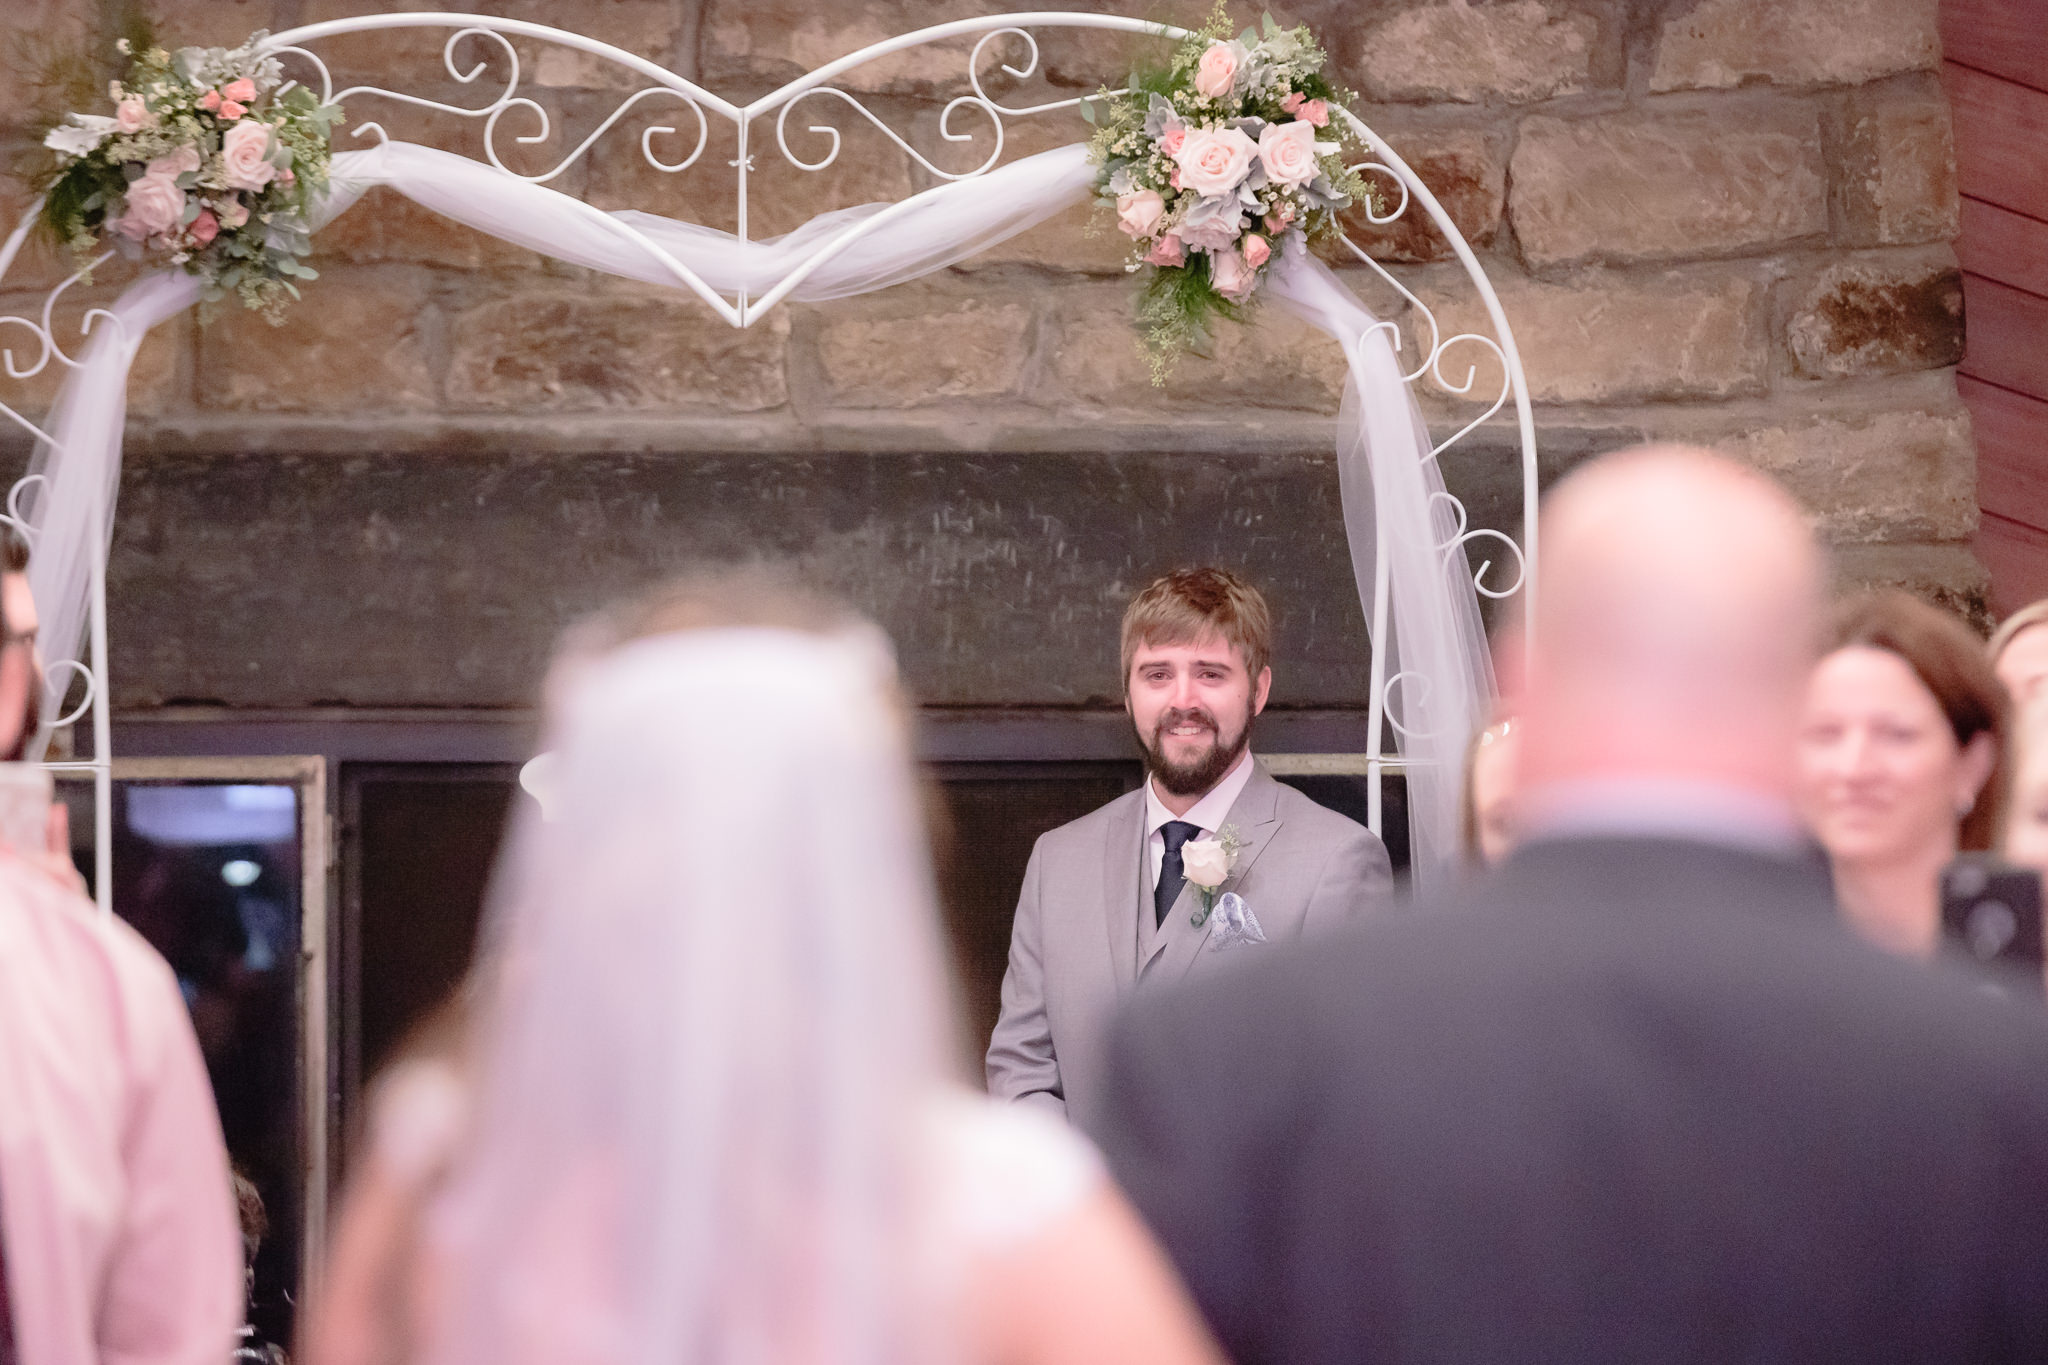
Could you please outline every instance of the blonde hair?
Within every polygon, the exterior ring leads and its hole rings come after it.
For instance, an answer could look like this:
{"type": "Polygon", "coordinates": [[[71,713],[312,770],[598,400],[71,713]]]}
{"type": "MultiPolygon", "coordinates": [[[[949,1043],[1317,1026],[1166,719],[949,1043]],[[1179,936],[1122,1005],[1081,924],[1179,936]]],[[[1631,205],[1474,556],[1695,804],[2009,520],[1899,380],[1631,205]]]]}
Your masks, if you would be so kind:
{"type": "Polygon", "coordinates": [[[1271,619],[1267,603],[1259,591],[1237,575],[1223,568],[1203,566],[1178,569],[1153,581],[1136,595],[1126,610],[1121,627],[1121,677],[1127,690],[1134,656],[1140,645],[1188,644],[1216,632],[1238,650],[1253,681],[1271,662],[1271,619]]]}
{"type": "Polygon", "coordinates": [[[2048,599],[2042,599],[2026,605],[2010,615],[1999,625],[1986,647],[1986,657],[1995,665],[2007,647],[2022,634],[2037,626],[2048,625],[2048,599]]]}

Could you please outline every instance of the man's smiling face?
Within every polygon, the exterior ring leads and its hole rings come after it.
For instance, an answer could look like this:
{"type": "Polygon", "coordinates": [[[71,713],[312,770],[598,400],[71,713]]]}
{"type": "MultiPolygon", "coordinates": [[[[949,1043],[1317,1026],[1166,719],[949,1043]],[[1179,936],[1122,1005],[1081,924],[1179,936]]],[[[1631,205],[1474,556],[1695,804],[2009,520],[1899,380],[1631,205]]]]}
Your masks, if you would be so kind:
{"type": "Polygon", "coordinates": [[[1177,644],[1140,644],[1133,654],[1125,699],[1148,767],[1166,793],[1178,796],[1200,796],[1232,769],[1248,745],[1252,719],[1263,709],[1270,686],[1270,668],[1252,678],[1241,652],[1216,631],[1193,642],[1177,644]]]}

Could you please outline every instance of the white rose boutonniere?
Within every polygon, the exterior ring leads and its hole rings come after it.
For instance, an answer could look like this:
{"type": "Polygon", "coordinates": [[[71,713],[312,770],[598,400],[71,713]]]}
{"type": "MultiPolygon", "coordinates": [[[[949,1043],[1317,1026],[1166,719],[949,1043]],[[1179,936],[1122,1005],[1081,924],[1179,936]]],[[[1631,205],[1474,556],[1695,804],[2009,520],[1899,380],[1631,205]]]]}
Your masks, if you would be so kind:
{"type": "Polygon", "coordinates": [[[1182,863],[1185,879],[1196,887],[1200,901],[1200,907],[1190,915],[1190,923],[1199,928],[1207,919],[1214,908],[1219,891],[1233,870],[1244,841],[1234,826],[1226,824],[1212,838],[1188,841],[1182,848],[1182,863]]]}

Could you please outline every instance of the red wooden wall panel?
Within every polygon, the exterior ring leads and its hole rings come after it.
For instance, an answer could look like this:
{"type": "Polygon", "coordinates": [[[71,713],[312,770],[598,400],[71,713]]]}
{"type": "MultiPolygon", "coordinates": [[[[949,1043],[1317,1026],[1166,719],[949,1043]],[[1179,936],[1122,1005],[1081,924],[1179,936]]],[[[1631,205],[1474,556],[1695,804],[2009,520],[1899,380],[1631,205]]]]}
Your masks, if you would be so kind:
{"type": "Polygon", "coordinates": [[[2048,401],[2048,298],[1972,275],[1964,279],[1968,350],[1960,370],[1963,374],[2048,401]]]}
{"type": "Polygon", "coordinates": [[[2039,295],[2048,296],[2048,224],[1983,201],[1965,198],[1962,203],[1961,236],[1956,245],[1963,271],[2039,295]]]}
{"type": "Polygon", "coordinates": [[[2048,6],[2041,0],[1942,0],[1940,19],[1944,55],[1949,61],[2039,88],[2048,84],[2048,6]]]}
{"type": "MultiPolygon", "coordinates": [[[[1955,114],[1958,182],[1962,194],[2015,210],[2037,219],[2048,220],[2048,92],[1950,63],[1942,74],[1955,114]]],[[[2048,71],[2040,78],[2048,84],[2048,71]]]]}
{"type": "Polygon", "coordinates": [[[1965,274],[1967,351],[1957,389],[1972,412],[1979,457],[1979,504],[1983,515],[1976,548],[1993,574],[1993,606],[2003,612],[2048,595],[2048,0],[1942,0],[1943,80],[1952,101],[1962,214],[1957,253],[1965,274]]]}

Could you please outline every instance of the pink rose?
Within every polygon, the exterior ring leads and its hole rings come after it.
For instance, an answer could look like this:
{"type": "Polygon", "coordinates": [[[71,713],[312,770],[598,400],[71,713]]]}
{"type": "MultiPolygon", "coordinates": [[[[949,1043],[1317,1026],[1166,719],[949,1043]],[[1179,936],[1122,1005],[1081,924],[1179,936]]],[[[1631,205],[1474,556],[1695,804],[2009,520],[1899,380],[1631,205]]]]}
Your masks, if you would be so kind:
{"type": "Polygon", "coordinates": [[[1234,44],[1218,42],[1211,44],[1200,59],[1194,83],[1198,93],[1212,99],[1221,99],[1231,92],[1241,61],[1234,44]]]}
{"type": "Polygon", "coordinates": [[[1327,126],[1329,121],[1328,102],[1318,99],[1308,101],[1301,105],[1299,111],[1299,118],[1318,128],[1327,126]]]}
{"type": "Polygon", "coordinates": [[[1185,139],[1186,131],[1184,126],[1177,125],[1166,130],[1158,141],[1158,149],[1164,154],[1171,157],[1178,153],[1185,139]]]}
{"type": "Polygon", "coordinates": [[[181,219],[187,198],[171,177],[147,174],[127,186],[125,213],[115,225],[116,231],[131,240],[139,242],[169,232],[181,219]]]}
{"type": "Polygon", "coordinates": [[[1260,149],[1243,132],[1235,128],[1192,130],[1174,159],[1181,173],[1181,186],[1205,197],[1222,195],[1236,188],[1249,172],[1253,158],[1260,149]]]}
{"type": "Polygon", "coordinates": [[[187,231],[194,242],[202,247],[213,241],[220,231],[220,223],[213,213],[203,209],[188,227],[187,231]]]}
{"type": "Polygon", "coordinates": [[[1144,189],[1122,195],[1117,201],[1120,229],[1133,239],[1151,236],[1164,213],[1164,201],[1156,191],[1144,189]]]}
{"type": "Polygon", "coordinates": [[[1146,263],[1156,266],[1167,267],[1182,266],[1185,262],[1185,254],[1181,240],[1177,234],[1169,232],[1161,237],[1144,259],[1146,263]]]}
{"type": "Polygon", "coordinates": [[[245,106],[232,100],[224,100],[220,105],[217,113],[219,118],[224,121],[234,121],[240,119],[247,111],[245,106]]]}
{"type": "Polygon", "coordinates": [[[117,103],[116,123],[122,133],[131,134],[148,125],[150,116],[145,102],[141,96],[132,94],[124,97],[117,103]]]}
{"type": "Polygon", "coordinates": [[[1277,213],[1268,213],[1261,222],[1269,234],[1278,235],[1284,230],[1285,222],[1277,213]]]}
{"type": "Polygon", "coordinates": [[[244,77],[230,83],[220,90],[224,99],[239,102],[245,105],[253,102],[257,92],[252,80],[244,77]]]}
{"type": "Polygon", "coordinates": [[[1218,293],[1232,302],[1244,302],[1256,288],[1256,276],[1254,271],[1236,251],[1220,251],[1211,255],[1211,281],[1218,293]]]}
{"type": "Polygon", "coordinates": [[[1282,101],[1281,106],[1284,111],[1291,114],[1298,113],[1306,97],[1299,91],[1289,93],[1282,101]]]}
{"type": "Polygon", "coordinates": [[[228,187],[251,191],[262,190],[278,173],[267,159],[272,131],[267,125],[254,121],[238,123],[225,134],[222,147],[223,173],[228,187]]]}
{"type": "Polygon", "coordinates": [[[1306,121],[1267,124],[1261,135],[1257,151],[1268,177],[1277,184],[1293,187],[1313,180],[1319,171],[1316,158],[1314,127],[1306,121]]]}
{"type": "Polygon", "coordinates": [[[1271,256],[1270,246],[1266,238],[1255,233],[1246,235],[1243,241],[1242,250],[1246,267],[1255,270],[1266,262],[1271,256]]]}
{"type": "Polygon", "coordinates": [[[171,180],[181,175],[199,170],[203,162],[196,148],[186,145],[163,157],[156,158],[146,165],[145,176],[171,180]]]}
{"type": "Polygon", "coordinates": [[[237,198],[231,198],[218,205],[218,219],[223,226],[230,229],[239,228],[248,221],[251,211],[237,198]]]}
{"type": "Polygon", "coordinates": [[[218,90],[210,90],[198,100],[198,107],[209,112],[218,110],[222,102],[222,96],[218,90]]]}

